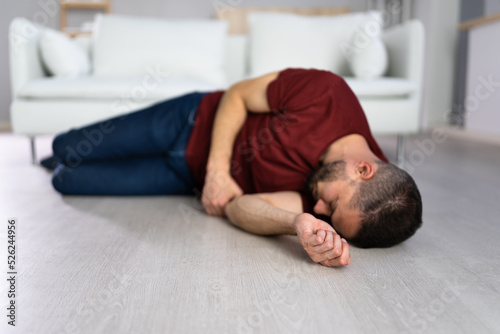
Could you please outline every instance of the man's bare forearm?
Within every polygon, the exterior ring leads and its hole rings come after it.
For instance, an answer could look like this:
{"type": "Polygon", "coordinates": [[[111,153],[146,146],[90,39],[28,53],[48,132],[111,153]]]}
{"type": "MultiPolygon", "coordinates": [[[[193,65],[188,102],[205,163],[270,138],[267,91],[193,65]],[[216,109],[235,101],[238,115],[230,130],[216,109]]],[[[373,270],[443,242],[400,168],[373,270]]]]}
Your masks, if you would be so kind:
{"type": "Polygon", "coordinates": [[[260,197],[253,195],[244,195],[234,199],[226,205],[225,210],[226,215],[232,223],[249,232],[261,235],[288,234],[296,235],[295,224],[295,219],[298,214],[283,210],[272,205],[260,197]]]}
{"type": "Polygon", "coordinates": [[[267,101],[267,85],[278,76],[279,72],[274,72],[257,78],[245,80],[232,85],[225,93],[222,98],[215,117],[212,133],[211,144],[207,166],[207,171],[229,171],[232,152],[236,137],[243,125],[247,116],[247,112],[262,113],[270,113],[270,108],[267,101]]]}
{"type": "Polygon", "coordinates": [[[308,213],[303,214],[298,193],[290,192],[278,192],[276,193],[264,193],[240,196],[230,201],[224,208],[226,215],[232,223],[249,232],[262,235],[287,234],[297,235],[301,245],[314,262],[327,266],[344,266],[350,264],[350,249],[348,243],[340,237],[330,225],[308,213]]]}
{"type": "Polygon", "coordinates": [[[229,88],[223,96],[215,118],[212,133],[210,152],[207,164],[207,171],[221,171],[230,172],[230,162],[234,143],[237,135],[246,120],[247,114],[244,103],[238,93],[234,88],[229,88]]]}

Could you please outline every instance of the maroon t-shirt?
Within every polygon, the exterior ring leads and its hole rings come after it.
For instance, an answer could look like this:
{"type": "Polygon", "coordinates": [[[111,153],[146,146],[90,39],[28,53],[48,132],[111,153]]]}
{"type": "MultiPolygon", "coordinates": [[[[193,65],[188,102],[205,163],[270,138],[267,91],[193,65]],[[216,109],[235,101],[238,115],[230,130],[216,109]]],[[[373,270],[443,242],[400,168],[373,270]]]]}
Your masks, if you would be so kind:
{"type": "MultiPolygon", "coordinates": [[[[337,75],[327,71],[309,69],[287,69],[280,72],[279,76],[267,86],[267,100],[271,109],[271,113],[249,113],[246,121],[236,139],[233,151],[231,170],[233,177],[245,193],[254,193],[284,191],[297,191],[301,193],[304,211],[312,213],[313,199],[304,190],[304,184],[309,174],[319,167],[319,159],[331,143],[348,134],[360,134],[366,139],[372,152],[382,160],[388,161],[372,136],[366,118],[357,98],[342,78],[337,75]]],[[[186,151],[187,164],[195,178],[198,189],[202,189],[204,182],[211,138],[212,126],[217,108],[224,91],[219,91],[206,95],[200,102],[194,128],[189,140],[186,151]]]]}

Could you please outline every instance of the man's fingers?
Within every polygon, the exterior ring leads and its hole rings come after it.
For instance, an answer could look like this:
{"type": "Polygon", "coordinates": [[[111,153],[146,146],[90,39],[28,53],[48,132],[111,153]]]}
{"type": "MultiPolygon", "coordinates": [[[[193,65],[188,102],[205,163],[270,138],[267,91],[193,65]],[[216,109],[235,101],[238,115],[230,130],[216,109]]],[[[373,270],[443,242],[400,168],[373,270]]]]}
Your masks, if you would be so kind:
{"type": "Polygon", "coordinates": [[[212,205],[218,216],[223,216],[224,208],[228,201],[228,200],[220,198],[219,199],[214,201],[214,203],[212,203],[212,205]]]}
{"type": "Polygon", "coordinates": [[[336,258],[342,255],[343,253],[343,244],[341,238],[338,234],[334,234],[333,237],[333,246],[331,251],[329,254],[329,259],[336,258]]]}
{"type": "Polygon", "coordinates": [[[209,215],[217,215],[217,211],[216,207],[212,204],[211,200],[206,196],[202,196],[202,203],[205,210],[209,215]]]}
{"type": "Polygon", "coordinates": [[[318,245],[323,244],[327,235],[325,231],[323,230],[318,230],[316,233],[316,239],[315,237],[316,245],[318,245]]]}
{"type": "Polygon", "coordinates": [[[205,197],[202,197],[202,204],[207,214],[212,215],[213,213],[212,207],[211,206],[208,201],[205,197]]]}
{"type": "MultiPolygon", "coordinates": [[[[334,236],[332,232],[330,231],[319,230],[317,234],[319,235],[321,231],[322,236],[324,234],[325,236],[322,243],[312,247],[310,251],[314,251],[317,254],[322,254],[332,250],[334,245],[334,236]]],[[[322,258],[322,260],[325,259],[329,259],[327,258],[322,258]]]]}
{"type": "Polygon", "coordinates": [[[205,209],[208,214],[211,215],[215,216],[220,215],[220,209],[213,205],[209,204],[205,206],[205,209]]]}
{"type": "Polygon", "coordinates": [[[222,206],[216,206],[214,207],[215,215],[220,216],[222,216],[222,206]]]}
{"type": "Polygon", "coordinates": [[[224,207],[232,198],[243,195],[243,191],[235,181],[230,176],[225,173],[217,173],[211,176],[207,176],[204,187],[202,191],[202,203],[206,212],[210,215],[221,216],[225,216],[224,211],[224,207]]]}
{"type": "Polygon", "coordinates": [[[318,230],[315,234],[311,231],[307,231],[304,235],[304,241],[306,245],[306,246],[311,247],[317,246],[322,244],[325,240],[326,234],[324,230],[318,230]]]}
{"type": "Polygon", "coordinates": [[[224,208],[225,205],[208,200],[202,200],[202,203],[204,207],[207,214],[217,216],[223,216],[224,208]]]}
{"type": "Polygon", "coordinates": [[[346,240],[342,238],[341,243],[342,241],[342,253],[339,257],[322,262],[320,263],[324,265],[332,267],[333,266],[337,267],[338,266],[342,266],[349,265],[351,260],[350,257],[350,249],[349,245],[346,240]]]}
{"type": "Polygon", "coordinates": [[[308,214],[304,213],[297,216],[295,221],[295,225],[300,242],[311,259],[315,262],[327,266],[342,266],[350,263],[350,251],[349,246],[346,241],[337,234],[330,225],[319,220],[308,214]]]}
{"type": "Polygon", "coordinates": [[[343,253],[339,260],[341,261],[341,265],[346,265],[350,264],[351,259],[350,254],[350,247],[346,240],[342,238],[343,246],[343,253]]]}
{"type": "Polygon", "coordinates": [[[205,211],[208,213],[206,214],[213,215],[213,211],[212,207],[208,206],[205,206],[205,211]]]}
{"type": "Polygon", "coordinates": [[[322,263],[337,258],[342,255],[343,243],[342,245],[341,237],[337,234],[330,231],[326,231],[327,235],[323,244],[311,248],[311,250],[316,255],[314,256],[316,261],[322,263]]]}
{"type": "Polygon", "coordinates": [[[236,197],[241,196],[243,195],[243,191],[236,183],[236,188],[234,196],[232,198],[236,197]]]}

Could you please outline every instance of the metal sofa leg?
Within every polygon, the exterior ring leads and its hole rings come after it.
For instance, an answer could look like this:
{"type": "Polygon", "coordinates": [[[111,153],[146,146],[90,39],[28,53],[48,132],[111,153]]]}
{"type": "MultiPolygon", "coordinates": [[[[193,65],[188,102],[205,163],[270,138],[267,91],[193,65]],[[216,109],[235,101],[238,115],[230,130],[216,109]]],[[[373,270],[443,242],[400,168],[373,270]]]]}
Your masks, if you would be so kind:
{"type": "Polygon", "coordinates": [[[397,158],[397,164],[401,169],[404,163],[405,155],[405,135],[401,134],[398,134],[397,137],[397,150],[396,154],[397,158]]]}
{"type": "Polygon", "coordinates": [[[36,165],[37,163],[36,153],[35,136],[29,136],[31,149],[31,161],[33,165],[36,165]]]}

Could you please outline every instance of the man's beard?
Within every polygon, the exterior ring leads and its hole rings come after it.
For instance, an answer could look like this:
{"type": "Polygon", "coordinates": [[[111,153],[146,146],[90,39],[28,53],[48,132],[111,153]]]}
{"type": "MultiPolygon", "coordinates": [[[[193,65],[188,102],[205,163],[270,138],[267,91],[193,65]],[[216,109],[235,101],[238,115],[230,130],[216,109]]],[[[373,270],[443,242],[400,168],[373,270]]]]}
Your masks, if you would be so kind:
{"type": "Polygon", "coordinates": [[[313,196],[313,191],[318,182],[332,181],[339,180],[343,180],[347,179],[346,168],[346,164],[344,160],[336,160],[323,165],[316,170],[310,174],[306,181],[305,186],[306,190],[313,196]]]}

